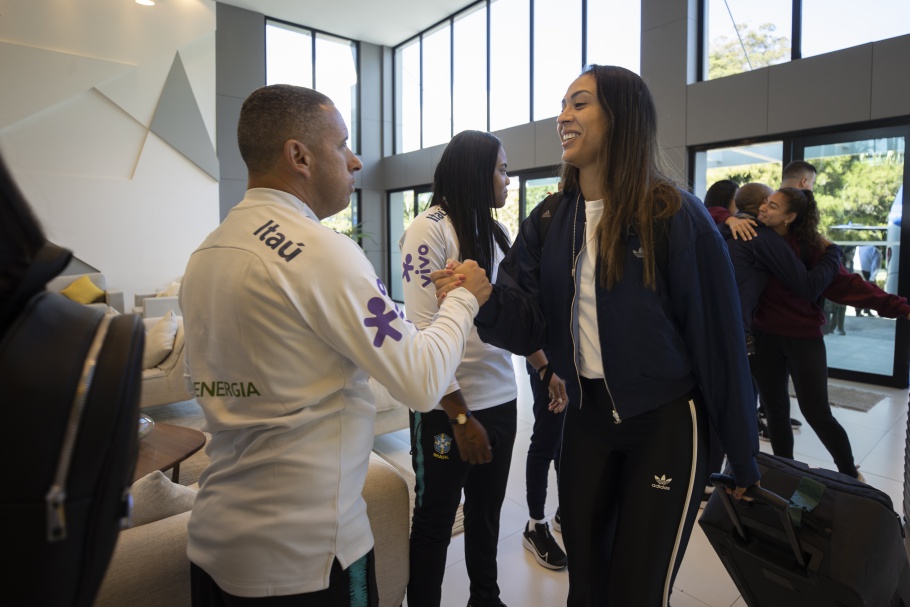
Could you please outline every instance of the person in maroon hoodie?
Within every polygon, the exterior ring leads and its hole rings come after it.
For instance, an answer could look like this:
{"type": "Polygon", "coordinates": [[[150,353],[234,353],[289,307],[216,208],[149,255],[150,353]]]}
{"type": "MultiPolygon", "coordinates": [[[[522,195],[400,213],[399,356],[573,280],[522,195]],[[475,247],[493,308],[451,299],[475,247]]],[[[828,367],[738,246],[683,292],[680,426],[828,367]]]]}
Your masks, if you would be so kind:
{"type": "MultiPolygon", "coordinates": [[[[756,351],[752,358],[752,373],[766,409],[773,453],[788,458],[793,458],[793,437],[789,421],[788,375],[792,378],[800,410],[833,458],[839,471],[864,481],[855,465],[848,435],[831,413],[827,390],[827,367],[826,350],[821,328],[826,321],[821,302],[801,299],[772,276],[768,281],[752,323],[756,351]]],[[[786,239],[795,253],[811,268],[818,262],[824,251],[824,241],[818,231],[819,213],[812,191],[781,187],[760,206],[758,220],[786,239]]],[[[831,283],[821,295],[837,303],[877,310],[880,316],[891,318],[910,317],[910,306],[905,298],[889,294],[864,280],[861,275],[850,272],[841,264],[831,283]]]]}

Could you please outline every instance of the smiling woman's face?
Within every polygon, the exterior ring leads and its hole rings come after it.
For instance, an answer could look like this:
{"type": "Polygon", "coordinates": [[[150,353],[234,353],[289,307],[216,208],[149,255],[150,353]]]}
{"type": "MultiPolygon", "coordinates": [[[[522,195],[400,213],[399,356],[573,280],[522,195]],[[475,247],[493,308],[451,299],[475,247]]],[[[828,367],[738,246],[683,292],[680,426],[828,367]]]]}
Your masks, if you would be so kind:
{"type": "Polygon", "coordinates": [[[796,219],[797,214],[789,211],[789,205],[785,195],[778,191],[770,195],[762,205],[759,210],[758,218],[762,223],[780,233],[784,233],[789,229],[789,225],[796,219]]]}
{"type": "Polygon", "coordinates": [[[588,168],[595,167],[605,131],[608,127],[606,115],[597,98],[596,81],[592,74],[583,74],[570,85],[562,101],[562,110],[557,119],[557,128],[563,150],[562,161],[583,171],[588,168]]]}

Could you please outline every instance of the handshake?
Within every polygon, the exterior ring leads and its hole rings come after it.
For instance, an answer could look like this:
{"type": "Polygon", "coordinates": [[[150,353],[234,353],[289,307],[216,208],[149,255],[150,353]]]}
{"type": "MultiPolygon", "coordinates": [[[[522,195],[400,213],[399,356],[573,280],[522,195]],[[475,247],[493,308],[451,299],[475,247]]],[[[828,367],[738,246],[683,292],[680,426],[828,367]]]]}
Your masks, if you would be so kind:
{"type": "Polygon", "coordinates": [[[492,291],[492,287],[487,277],[484,269],[480,268],[474,260],[467,260],[460,264],[456,260],[448,259],[444,269],[435,271],[430,274],[430,279],[435,283],[437,304],[441,304],[448,292],[459,287],[464,287],[473,294],[481,306],[488,300],[492,291]]]}

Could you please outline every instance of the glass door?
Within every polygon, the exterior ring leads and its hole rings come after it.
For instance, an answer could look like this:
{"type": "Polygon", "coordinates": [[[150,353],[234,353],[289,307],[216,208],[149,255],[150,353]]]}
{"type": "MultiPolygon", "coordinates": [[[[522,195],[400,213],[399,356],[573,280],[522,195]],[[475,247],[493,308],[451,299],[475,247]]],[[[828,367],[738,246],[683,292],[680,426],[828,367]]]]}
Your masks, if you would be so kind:
{"type": "MultiPolygon", "coordinates": [[[[906,273],[900,275],[901,241],[901,228],[903,216],[903,185],[907,178],[905,147],[910,127],[883,128],[794,139],[793,159],[802,159],[814,165],[818,172],[814,193],[819,206],[821,232],[841,247],[845,267],[882,290],[908,297],[906,273]]],[[[840,304],[829,299],[825,303],[826,324],[824,328],[830,377],[904,387],[908,384],[908,327],[906,322],[879,317],[875,311],[840,304]]]]}

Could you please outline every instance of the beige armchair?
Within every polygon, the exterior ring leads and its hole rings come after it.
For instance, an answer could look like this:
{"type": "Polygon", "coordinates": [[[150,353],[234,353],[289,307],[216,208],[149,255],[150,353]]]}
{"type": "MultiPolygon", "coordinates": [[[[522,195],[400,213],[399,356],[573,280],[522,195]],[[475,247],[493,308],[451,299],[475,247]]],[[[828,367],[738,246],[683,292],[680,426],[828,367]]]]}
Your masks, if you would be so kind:
{"type": "MultiPolygon", "coordinates": [[[[110,564],[94,604],[98,607],[159,607],[190,607],[189,561],[186,555],[187,526],[190,513],[182,498],[177,498],[183,511],[122,531],[120,535],[110,564]]],[[[377,582],[381,607],[399,607],[403,602],[408,578],[409,556],[409,495],[407,483],[399,471],[376,455],[372,453],[363,493],[374,537],[377,582]]]]}
{"type": "Polygon", "coordinates": [[[136,294],[134,297],[134,313],[141,315],[144,318],[154,318],[163,316],[172,309],[175,315],[183,316],[179,305],[178,296],[162,296],[159,294],[136,294]]]}
{"type": "MultiPolygon", "coordinates": [[[[182,317],[177,317],[178,326],[172,350],[163,361],[156,366],[142,371],[142,385],[140,403],[140,408],[183,401],[191,399],[195,396],[185,370],[185,337],[182,317]]],[[[159,318],[145,318],[143,322],[148,330],[155,325],[159,318]]]]}

